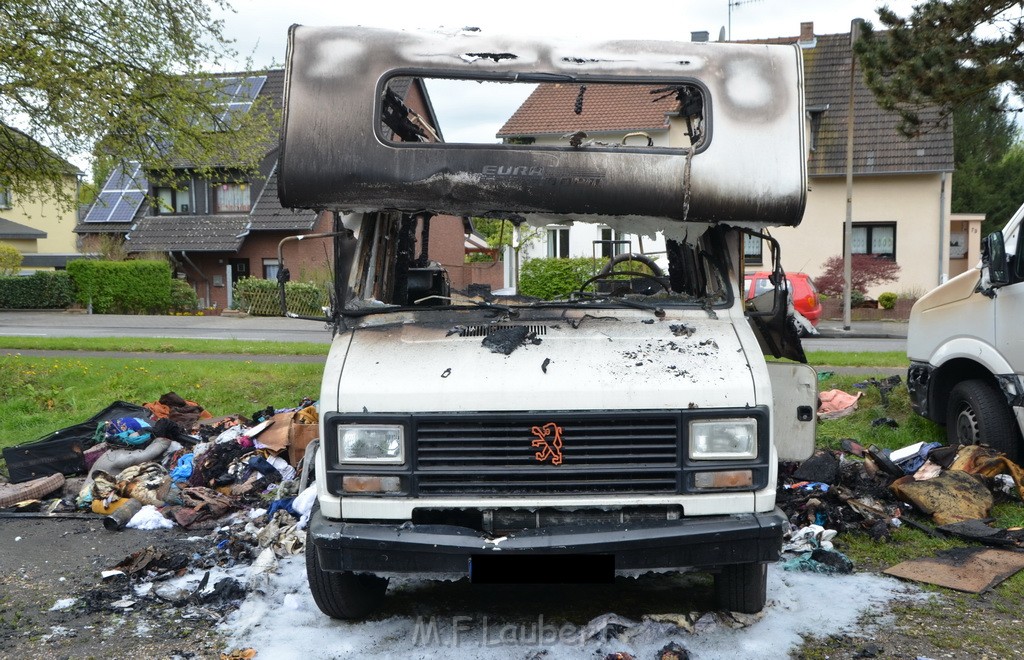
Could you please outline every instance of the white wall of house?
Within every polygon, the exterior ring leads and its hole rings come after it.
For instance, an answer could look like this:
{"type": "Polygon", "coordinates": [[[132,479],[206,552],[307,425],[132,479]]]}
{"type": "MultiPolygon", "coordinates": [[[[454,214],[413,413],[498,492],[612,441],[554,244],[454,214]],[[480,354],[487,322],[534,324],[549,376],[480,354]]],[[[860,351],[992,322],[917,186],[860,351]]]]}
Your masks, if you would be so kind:
{"type": "MultiPolygon", "coordinates": [[[[540,229],[536,239],[525,244],[521,252],[521,261],[536,258],[543,258],[549,256],[549,230],[562,232],[556,240],[563,239],[568,229],[568,256],[573,258],[592,257],[602,258],[602,243],[594,243],[603,240],[602,230],[609,228],[599,223],[576,222],[569,225],[552,225],[540,229]]],[[[665,241],[661,235],[654,237],[623,233],[619,232],[612,241],[628,241],[628,243],[613,243],[612,247],[617,247],[616,253],[629,251],[651,255],[663,268],[667,269],[667,260],[665,256],[665,241]]]]}
{"type": "MultiPolygon", "coordinates": [[[[901,295],[920,295],[944,281],[949,276],[948,249],[950,214],[950,175],[946,176],[944,196],[942,192],[942,174],[932,173],[911,175],[861,176],[854,177],[852,213],[854,226],[877,228],[895,224],[895,258],[901,269],[899,282],[881,284],[868,290],[868,296],[876,298],[882,292],[891,291],[901,295]]],[[[799,227],[774,229],[772,234],[780,243],[783,265],[786,270],[806,272],[814,277],[822,273],[825,260],[833,255],[842,255],[846,212],[846,183],[844,177],[816,177],[811,180],[804,217],[799,227]]]]}
{"type": "MultiPolygon", "coordinates": [[[[950,176],[946,176],[946,195],[941,196],[942,178],[938,173],[900,176],[860,176],[854,179],[853,220],[855,227],[870,228],[877,250],[889,235],[895,236],[895,258],[901,269],[899,282],[880,284],[868,290],[868,295],[875,298],[883,292],[891,291],[903,296],[920,295],[950,277],[949,248],[939,244],[943,240],[948,244],[951,235],[949,186],[950,176]],[[940,237],[939,224],[944,221],[947,225],[940,237]]],[[[780,243],[784,269],[805,272],[815,277],[822,273],[825,259],[843,253],[844,225],[846,210],[846,185],[843,177],[812,178],[804,219],[798,227],[775,228],[770,232],[780,243]]],[[[589,257],[602,252],[593,242],[601,239],[603,225],[578,222],[568,226],[570,257],[589,257]]],[[[624,234],[619,237],[630,240],[633,251],[648,253],[658,253],[658,262],[666,268],[664,239],[624,234]]],[[[548,229],[566,229],[564,225],[552,225],[540,232],[538,238],[523,247],[521,260],[548,256],[548,229]]],[[[751,272],[769,267],[768,252],[764,250],[765,262],[747,264],[746,271],[751,272]]],[[[961,225],[953,222],[952,231],[961,225]]]]}
{"type": "MultiPolygon", "coordinates": [[[[947,174],[943,189],[943,176],[940,172],[902,175],[858,175],[854,177],[853,198],[853,220],[859,239],[872,238],[875,245],[865,245],[865,249],[880,249],[889,237],[895,238],[895,259],[901,268],[899,281],[875,286],[867,292],[871,298],[889,290],[903,296],[920,295],[961,271],[962,258],[950,262],[949,242],[952,232],[961,231],[961,225],[951,222],[951,175],[947,174]]],[[[813,177],[811,181],[803,222],[796,228],[776,228],[770,231],[780,242],[783,267],[788,270],[805,272],[814,277],[822,273],[824,263],[831,255],[842,255],[846,209],[846,177],[813,177]]],[[[594,253],[593,241],[601,239],[601,224],[574,223],[569,230],[569,256],[574,257],[591,257],[594,253]]],[[[538,238],[522,250],[522,260],[548,256],[547,234],[543,231],[538,238]]],[[[665,252],[664,239],[643,237],[644,252],[665,252]]],[[[656,146],[669,146],[670,131],[649,132],[656,146]]],[[[560,136],[538,136],[536,144],[565,145],[567,141],[560,136]]],[[[594,135],[587,138],[612,143],[621,142],[621,133],[594,135]]],[[[769,268],[768,253],[765,249],[763,264],[747,263],[747,272],[769,268]]],[[[640,252],[640,239],[627,235],[632,241],[632,251],[640,252]]],[[[658,262],[666,265],[663,255],[658,262]]]]}

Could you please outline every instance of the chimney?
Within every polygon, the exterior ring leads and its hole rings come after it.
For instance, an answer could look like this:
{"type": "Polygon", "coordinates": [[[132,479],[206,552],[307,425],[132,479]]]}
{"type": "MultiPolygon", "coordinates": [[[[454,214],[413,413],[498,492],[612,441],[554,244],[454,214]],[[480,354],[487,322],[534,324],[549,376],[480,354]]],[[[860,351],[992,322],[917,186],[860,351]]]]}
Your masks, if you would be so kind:
{"type": "Polygon", "coordinates": [[[813,48],[816,44],[816,38],[814,32],[814,25],[812,20],[807,22],[801,22],[800,27],[800,35],[798,41],[799,46],[802,48],[813,48]]]}
{"type": "Polygon", "coordinates": [[[691,31],[691,42],[709,42],[709,31],[691,31]]]}

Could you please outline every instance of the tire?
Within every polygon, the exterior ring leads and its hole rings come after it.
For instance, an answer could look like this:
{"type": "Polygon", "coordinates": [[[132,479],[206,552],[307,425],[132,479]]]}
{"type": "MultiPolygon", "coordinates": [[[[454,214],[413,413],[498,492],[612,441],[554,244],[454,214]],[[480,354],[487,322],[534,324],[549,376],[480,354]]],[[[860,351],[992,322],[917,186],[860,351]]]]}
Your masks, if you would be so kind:
{"type": "Polygon", "coordinates": [[[988,381],[977,379],[959,382],[951,391],[948,402],[946,424],[947,438],[950,443],[969,444],[977,444],[982,443],[1004,453],[1013,461],[1018,461],[1020,452],[1015,418],[1003,395],[988,381]]]}
{"type": "Polygon", "coordinates": [[[356,574],[348,571],[342,572],[325,571],[321,568],[316,550],[307,532],[306,551],[306,565],[308,582],[313,598],[320,610],[331,618],[349,620],[361,619],[377,609],[382,605],[388,583],[388,579],[368,574],[356,574]]]}
{"type": "Polygon", "coordinates": [[[767,584],[767,565],[762,562],[724,566],[714,578],[714,588],[718,608],[722,610],[752,614],[760,612],[766,604],[767,584]]]}

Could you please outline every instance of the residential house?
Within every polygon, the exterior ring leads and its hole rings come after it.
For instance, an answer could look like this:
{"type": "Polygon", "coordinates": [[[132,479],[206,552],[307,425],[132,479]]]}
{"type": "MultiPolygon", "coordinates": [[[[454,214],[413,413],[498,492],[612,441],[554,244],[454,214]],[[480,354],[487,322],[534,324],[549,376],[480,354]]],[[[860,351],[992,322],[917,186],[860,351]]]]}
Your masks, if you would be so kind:
{"type": "MultiPolygon", "coordinates": [[[[881,109],[859,75],[854,80],[853,239],[852,252],[876,254],[896,261],[901,266],[900,282],[882,285],[869,291],[874,297],[885,290],[908,294],[921,294],[978,259],[969,238],[978,233],[977,218],[957,218],[954,224],[950,212],[950,183],[953,167],[953,128],[945,124],[911,140],[897,132],[898,116],[881,109]],[[967,248],[950,247],[950,240],[967,248]]],[[[798,44],[803,54],[806,92],[809,188],[805,213],[800,226],[772,229],[782,248],[783,267],[818,275],[826,258],[843,253],[846,206],[846,130],[850,91],[850,34],[814,35],[812,23],[802,23],[800,36],[760,40],[755,43],[798,44]]],[[[568,145],[569,136],[583,131],[587,139],[611,143],[647,140],[653,146],[686,146],[686,136],[672,97],[653,102],[648,88],[589,85],[582,97],[588,112],[575,114],[574,100],[581,95],[579,84],[542,83],[497,133],[507,142],[568,145]]],[[[528,256],[605,256],[618,250],[661,251],[661,241],[615,232],[606,227],[550,226],[528,256]]],[[[748,272],[770,266],[762,241],[749,239],[745,248],[748,272]]]]}
{"type": "MultiPolygon", "coordinates": [[[[75,207],[65,205],[51,195],[19,196],[0,183],[0,242],[15,247],[22,255],[22,271],[64,269],[68,260],[81,256],[77,247],[77,237],[74,231],[77,218],[75,207]]],[[[61,161],[65,166],[64,191],[69,199],[77,199],[79,178],[83,175],[76,167],[65,161],[61,161]]],[[[29,136],[16,132],[20,139],[31,140],[29,136]]]]}
{"type": "MultiPolygon", "coordinates": [[[[674,96],[654,93],[658,87],[606,84],[589,84],[581,95],[579,84],[561,83],[540,83],[497,133],[497,137],[509,143],[566,146],[572,138],[612,144],[649,144],[656,147],[678,146],[682,130],[671,131],[678,104],[674,96]],[[576,109],[581,101],[587,111],[577,113],[576,109]]],[[[665,243],[661,237],[648,237],[622,232],[603,225],[578,225],[550,225],[523,247],[522,258],[607,257],[627,252],[664,255],[665,243]]]]}
{"type": "MultiPolygon", "coordinates": [[[[898,133],[898,115],[880,109],[857,68],[855,72],[853,90],[853,140],[852,251],[894,259],[901,267],[899,282],[875,286],[868,294],[875,297],[885,290],[907,295],[922,294],[963,269],[970,256],[966,250],[950,253],[951,228],[970,235],[970,219],[957,219],[954,227],[951,212],[951,180],[953,169],[953,136],[951,124],[941,124],[913,139],[898,133]]],[[[798,228],[780,228],[773,233],[781,244],[785,268],[817,275],[827,257],[843,254],[847,195],[846,182],[847,124],[850,100],[851,41],[848,33],[815,36],[812,22],[804,22],[799,36],[756,41],[760,43],[794,43],[800,46],[804,58],[809,151],[808,168],[810,189],[803,221],[798,228]]],[[[922,113],[924,121],[933,121],[937,115],[934,111],[922,113]]]]}
{"type": "MultiPolygon", "coordinates": [[[[256,176],[249,177],[236,168],[223,167],[212,177],[200,175],[195,169],[183,163],[174,181],[161,180],[137,162],[131,172],[116,170],[107,180],[95,203],[75,230],[84,238],[107,235],[123,237],[127,251],[134,255],[165,255],[174,265],[176,276],[186,280],[196,291],[203,306],[223,309],[233,306],[233,285],[243,277],[275,279],[279,270],[278,243],[287,236],[332,231],[332,221],[329,213],[282,208],[277,196],[278,143],[269,144],[256,176]]],[[[277,109],[282,106],[284,70],[271,70],[256,76],[225,75],[221,80],[232,95],[226,106],[243,109],[257,98],[268,98],[277,109]]],[[[322,281],[332,270],[331,249],[326,241],[309,240],[289,243],[284,254],[292,279],[322,281]]],[[[431,258],[443,255],[455,271],[464,263],[464,230],[461,218],[435,218],[432,225],[431,258]]],[[[435,126],[426,90],[418,80],[409,78],[390,85],[406,106],[435,126]]]]}
{"type": "MultiPolygon", "coordinates": [[[[203,306],[221,309],[232,306],[233,284],[245,276],[275,278],[278,270],[277,243],[289,234],[313,232],[327,225],[313,211],[284,209],[277,202],[276,181],[277,143],[269,144],[254,177],[229,166],[217,168],[212,176],[203,176],[190,163],[182,163],[171,180],[146,170],[145,164],[133,163],[131,172],[116,168],[105,183],[95,203],[75,230],[84,238],[107,235],[123,237],[129,255],[165,255],[174,266],[176,276],[193,285],[203,306]]],[[[285,76],[280,69],[260,75],[226,75],[220,78],[226,111],[246,112],[257,98],[267,98],[279,110],[285,76]]],[[[311,245],[300,245],[299,261],[310,271],[326,260],[321,249],[319,256],[311,245]]]]}

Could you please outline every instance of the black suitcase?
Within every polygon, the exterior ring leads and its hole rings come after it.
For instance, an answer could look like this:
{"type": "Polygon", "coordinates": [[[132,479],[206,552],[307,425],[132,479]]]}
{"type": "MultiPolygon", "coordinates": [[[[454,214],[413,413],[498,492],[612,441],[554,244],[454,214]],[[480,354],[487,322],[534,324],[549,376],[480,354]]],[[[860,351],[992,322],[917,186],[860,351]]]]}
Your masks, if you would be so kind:
{"type": "Polygon", "coordinates": [[[136,417],[149,420],[151,416],[150,411],[142,406],[122,401],[115,401],[100,412],[81,423],[55,431],[34,441],[13,447],[4,448],[2,453],[7,466],[10,482],[18,483],[57,473],[68,475],[83,474],[85,470],[83,451],[92,444],[93,438],[100,423],[122,417],[136,417]]]}

